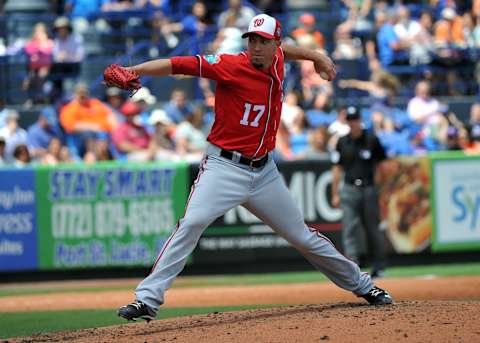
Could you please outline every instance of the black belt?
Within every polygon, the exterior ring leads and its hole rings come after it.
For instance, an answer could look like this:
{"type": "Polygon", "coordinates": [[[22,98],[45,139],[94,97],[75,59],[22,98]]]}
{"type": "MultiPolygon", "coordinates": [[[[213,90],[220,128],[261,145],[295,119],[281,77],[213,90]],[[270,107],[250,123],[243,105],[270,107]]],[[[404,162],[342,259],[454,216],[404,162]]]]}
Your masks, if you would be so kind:
{"type": "MultiPolygon", "coordinates": [[[[262,157],[262,158],[254,160],[243,156],[240,156],[238,163],[252,167],[257,168],[263,167],[268,161],[268,154],[267,154],[262,157]]],[[[234,160],[234,156],[235,156],[233,152],[228,150],[222,149],[220,155],[221,156],[228,159],[233,160],[234,160]]]]}
{"type": "Polygon", "coordinates": [[[347,184],[359,187],[363,187],[374,186],[374,182],[371,180],[359,178],[355,178],[357,179],[346,179],[345,182],[347,184]]]}

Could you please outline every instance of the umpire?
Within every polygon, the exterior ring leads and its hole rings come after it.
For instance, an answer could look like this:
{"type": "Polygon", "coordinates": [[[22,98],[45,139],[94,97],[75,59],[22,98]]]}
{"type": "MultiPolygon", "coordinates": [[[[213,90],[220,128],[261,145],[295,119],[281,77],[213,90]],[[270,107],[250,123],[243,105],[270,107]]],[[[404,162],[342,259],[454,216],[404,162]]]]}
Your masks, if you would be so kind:
{"type": "Polygon", "coordinates": [[[347,110],[346,118],[350,129],[349,134],[340,138],[336,146],[336,150],[332,152],[332,171],[333,175],[332,194],[332,205],[336,207],[341,206],[343,212],[342,225],[343,223],[342,237],[345,254],[351,259],[358,263],[361,251],[361,241],[359,241],[359,230],[361,226],[365,229],[369,252],[372,258],[372,278],[383,276],[385,265],[385,257],[383,236],[379,228],[379,209],[377,189],[375,185],[375,172],[379,163],[387,158],[384,149],[375,135],[366,131],[363,127],[359,110],[351,105],[347,110]],[[342,171],[344,172],[344,181],[343,186],[339,188],[342,171]]]}

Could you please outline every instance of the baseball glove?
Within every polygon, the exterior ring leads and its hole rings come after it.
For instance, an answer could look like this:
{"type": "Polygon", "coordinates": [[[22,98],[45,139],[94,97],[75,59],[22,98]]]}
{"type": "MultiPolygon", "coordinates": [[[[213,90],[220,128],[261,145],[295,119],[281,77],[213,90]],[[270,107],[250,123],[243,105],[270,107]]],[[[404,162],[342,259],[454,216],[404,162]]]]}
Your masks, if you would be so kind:
{"type": "Polygon", "coordinates": [[[104,71],[104,83],[109,87],[115,87],[126,90],[130,91],[132,95],[142,87],[140,79],[139,74],[134,71],[121,66],[117,64],[110,64],[104,71]]]}

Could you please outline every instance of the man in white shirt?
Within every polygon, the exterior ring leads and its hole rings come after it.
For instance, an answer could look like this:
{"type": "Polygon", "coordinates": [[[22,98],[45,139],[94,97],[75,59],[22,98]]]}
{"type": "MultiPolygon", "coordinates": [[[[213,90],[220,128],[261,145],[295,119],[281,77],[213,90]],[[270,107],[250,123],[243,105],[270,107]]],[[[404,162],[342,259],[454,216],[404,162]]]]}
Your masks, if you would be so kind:
{"type": "Polygon", "coordinates": [[[441,103],[437,100],[431,97],[430,92],[430,85],[428,81],[421,81],[416,84],[415,90],[415,96],[408,103],[407,108],[407,112],[410,118],[417,123],[422,125],[438,123],[441,119],[441,112],[442,108],[441,103]]]}
{"type": "Polygon", "coordinates": [[[398,19],[397,23],[394,25],[394,30],[396,34],[400,40],[412,41],[415,37],[415,36],[419,34],[421,30],[420,24],[415,20],[411,19],[409,9],[405,6],[400,6],[397,11],[397,15],[398,19]]]}
{"type": "Polygon", "coordinates": [[[27,145],[27,132],[23,128],[19,127],[18,122],[19,115],[17,111],[13,110],[10,110],[7,115],[5,120],[6,124],[0,131],[0,137],[4,139],[6,144],[5,147],[5,158],[6,162],[13,162],[13,153],[17,145],[27,145]]]}

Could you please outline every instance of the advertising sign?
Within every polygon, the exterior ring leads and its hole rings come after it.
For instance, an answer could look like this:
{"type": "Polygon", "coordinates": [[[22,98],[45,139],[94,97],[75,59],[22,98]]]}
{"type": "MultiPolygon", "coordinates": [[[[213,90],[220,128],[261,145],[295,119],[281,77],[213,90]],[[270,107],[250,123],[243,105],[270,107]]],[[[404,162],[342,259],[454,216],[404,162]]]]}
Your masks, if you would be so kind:
{"type": "Polygon", "coordinates": [[[38,209],[40,250],[40,269],[50,269],[80,267],[142,265],[150,265],[168,237],[177,220],[183,213],[187,192],[187,165],[131,164],[111,164],[80,165],[76,167],[68,166],[53,169],[41,167],[37,169],[37,197],[40,205],[38,209]]]}
{"type": "Polygon", "coordinates": [[[405,157],[390,160],[386,166],[380,170],[378,182],[381,224],[381,229],[385,230],[387,238],[396,253],[413,253],[425,251],[430,248],[433,224],[431,211],[430,196],[431,181],[430,176],[430,160],[426,157],[405,157]]]}
{"type": "Polygon", "coordinates": [[[476,249],[480,248],[480,158],[471,158],[465,157],[461,159],[441,159],[433,160],[432,165],[434,197],[433,198],[435,225],[435,230],[433,251],[462,250],[476,249]]]}
{"type": "Polygon", "coordinates": [[[36,228],[34,178],[34,172],[30,169],[8,169],[1,172],[0,185],[0,271],[34,270],[38,267],[37,254],[37,232],[36,228]]]}

